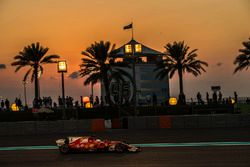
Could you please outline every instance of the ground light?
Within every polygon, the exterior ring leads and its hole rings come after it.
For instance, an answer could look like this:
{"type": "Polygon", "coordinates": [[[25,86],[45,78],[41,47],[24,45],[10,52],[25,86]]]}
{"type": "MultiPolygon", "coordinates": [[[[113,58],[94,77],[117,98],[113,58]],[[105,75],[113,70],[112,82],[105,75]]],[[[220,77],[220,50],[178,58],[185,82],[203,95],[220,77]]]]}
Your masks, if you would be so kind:
{"type": "Polygon", "coordinates": [[[177,103],[177,99],[175,97],[171,97],[169,100],[169,104],[172,105],[176,105],[177,103]]]}
{"type": "Polygon", "coordinates": [[[90,98],[86,96],[84,97],[83,97],[82,101],[84,102],[82,103],[86,103],[90,102],[90,98]]]}
{"type": "Polygon", "coordinates": [[[17,112],[19,111],[19,107],[15,104],[17,103],[13,103],[11,106],[12,111],[17,112]]]}
{"type": "Polygon", "coordinates": [[[92,103],[89,102],[85,104],[85,108],[93,108],[93,107],[92,103]]]}
{"type": "Polygon", "coordinates": [[[235,104],[235,100],[233,99],[231,99],[231,103],[234,104],[235,104]]]}
{"type": "Polygon", "coordinates": [[[92,107],[90,107],[90,104],[92,104],[90,103],[90,98],[88,96],[86,96],[82,98],[82,102],[83,102],[85,108],[92,108],[92,107]],[[90,103],[88,106],[88,107],[87,106],[88,103],[90,103]]]}

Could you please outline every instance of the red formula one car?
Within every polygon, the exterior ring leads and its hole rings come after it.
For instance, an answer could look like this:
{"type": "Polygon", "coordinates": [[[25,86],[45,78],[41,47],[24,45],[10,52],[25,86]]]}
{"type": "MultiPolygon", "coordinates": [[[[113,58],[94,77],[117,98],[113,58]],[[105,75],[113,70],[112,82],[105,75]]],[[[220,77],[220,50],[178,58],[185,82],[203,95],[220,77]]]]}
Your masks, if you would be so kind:
{"type": "Polygon", "coordinates": [[[138,152],[142,150],[139,148],[121,141],[117,141],[101,140],[91,136],[82,136],[80,137],[68,137],[64,139],[60,139],[56,140],[56,143],[59,148],[59,151],[64,154],[66,154],[70,152],[116,152],[120,153],[127,152],[138,152]]]}

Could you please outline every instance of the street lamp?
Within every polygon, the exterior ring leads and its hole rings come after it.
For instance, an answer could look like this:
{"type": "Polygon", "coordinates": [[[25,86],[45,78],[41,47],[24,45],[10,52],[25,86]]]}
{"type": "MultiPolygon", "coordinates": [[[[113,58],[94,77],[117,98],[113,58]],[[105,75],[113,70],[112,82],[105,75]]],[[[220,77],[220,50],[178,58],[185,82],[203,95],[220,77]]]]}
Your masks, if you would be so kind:
{"type": "Polygon", "coordinates": [[[58,73],[61,73],[62,83],[62,94],[63,110],[63,119],[67,118],[66,117],[65,108],[65,97],[64,82],[64,73],[67,72],[67,67],[66,60],[62,60],[58,61],[57,65],[58,73]]]}
{"type": "Polygon", "coordinates": [[[136,77],[135,66],[136,60],[135,53],[140,53],[142,52],[142,48],[141,44],[137,43],[135,44],[133,40],[131,44],[129,44],[125,45],[125,53],[127,54],[131,54],[132,52],[132,60],[133,58],[132,67],[133,76],[134,84],[134,98],[133,96],[134,102],[134,113],[136,116],[136,112],[137,98],[137,92],[136,77]]]}

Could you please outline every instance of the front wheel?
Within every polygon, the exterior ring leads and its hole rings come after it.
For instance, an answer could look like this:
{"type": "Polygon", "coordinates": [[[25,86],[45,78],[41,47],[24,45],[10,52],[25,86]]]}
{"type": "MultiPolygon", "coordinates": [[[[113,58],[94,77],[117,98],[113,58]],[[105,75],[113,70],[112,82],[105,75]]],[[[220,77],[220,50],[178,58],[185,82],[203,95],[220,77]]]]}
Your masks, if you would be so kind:
{"type": "Polygon", "coordinates": [[[115,147],[115,151],[119,153],[121,153],[125,152],[125,148],[124,145],[120,144],[117,144],[115,147]]]}
{"type": "Polygon", "coordinates": [[[59,149],[62,154],[67,154],[69,151],[69,146],[66,144],[65,144],[61,146],[60,145],[59,149]]]}

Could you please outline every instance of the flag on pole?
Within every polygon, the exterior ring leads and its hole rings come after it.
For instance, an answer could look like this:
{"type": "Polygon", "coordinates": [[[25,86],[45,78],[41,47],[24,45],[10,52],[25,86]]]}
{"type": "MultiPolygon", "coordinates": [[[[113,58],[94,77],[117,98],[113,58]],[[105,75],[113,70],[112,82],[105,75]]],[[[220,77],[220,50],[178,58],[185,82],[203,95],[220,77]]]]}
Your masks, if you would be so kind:
{"type": "Polygon", "coordinates": [[[132,23],[123,27],[124,30],[133,28],[133,24],[132,23]]]}

